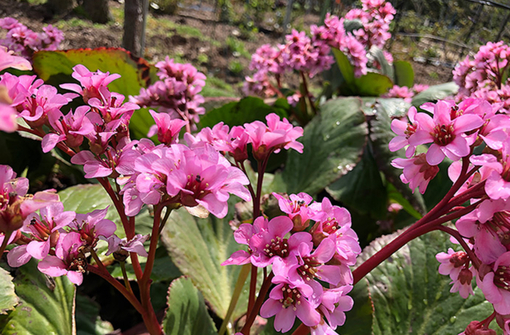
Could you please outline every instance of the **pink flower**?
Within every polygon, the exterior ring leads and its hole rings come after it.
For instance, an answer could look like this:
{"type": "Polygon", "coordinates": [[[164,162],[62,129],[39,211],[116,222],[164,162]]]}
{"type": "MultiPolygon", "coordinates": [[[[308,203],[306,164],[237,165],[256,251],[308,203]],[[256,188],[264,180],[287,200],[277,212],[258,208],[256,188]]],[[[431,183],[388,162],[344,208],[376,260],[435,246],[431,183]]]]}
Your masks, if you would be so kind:
{"type": "Polygon", "coordinates": [[[451,117],[452,113],[452,106],[443,101],[440,101],[434,105],[434,114],[433,119],[425,113],[417,113],[416,118],[419,124],[419,128],[410,140],[411,145],[418,145],[433,142],[426,155],[427,162],[431,165],[438,165],[446,156],[454,161],[466,156],[470,153],[469,143],[465,133],[478,128],[482,126],[484,122],[478,115],[470,114],[466,114],[453,118],[451,117]]]}
{"type": "Polygon", "coordinates": [[[49,122],[55,132],[49,133],[44,136],[42,143],[43,152],[48,152],[54,148],[60,141],[66,141],[67,145],[72,148],[78,148],[82,143],[85,135],[91,134],[94,130],[92,123],[85,117],[86,113],[90,110],[90,106],[79,106],[73,114],[72,109],[65,117],[59,110],[49,111],[48,116],[49,122]]]}
{"type": "MultiPolygon", "coordinates": [[[[251,259],[252,264],[258,267],[264,267],[272,263],[277,258],[287,258],[291,252],[295,251],[301,243],[305,243],[311,245],[311,235],[306,232],[301,232],[293,234],[288,238],[285,237],[293,229],[293,223],[288,217],[280,216],[274,218],[267,223],[267,230],[262,230],[258,233],[253,235],[249,241],[249,246],[253,253],[251,259]]],[[[255,220],[268,220],[260,217],[255,220]]]]}
{"type": "Polygon", "coordinates": [[[439,167],[430,165],[426,159],[425,154],[420,154],[412,158],[407,159],[397,158],[391,162],[392,166],[403,169],[403,173],[401,177],[402,182],[408,184],[414,194],[415,189],[418,187],[420,193],[424,194],[430,180],[434,178],[439,171],[439,167]]]}
{"type": "Polygon", "coordinates": [[[170,114],[161,113],[157,113],[151,110],[149,111],[156,123],[156,124],[151,127],[147,136],[151,137],[157,134],[160,142],[168,145],[176,142],[178,138],[178,135],[182,127],[186,125],[186,121],[178,119],[171,119],[170,114]]]}
{"type": "Polygon", "coordinates": [[[418,128],[418,124],[416,121],[416,117],[417,111],[415,107],[411,107],[408,112],[407,116],[409,119],[409,123],[398,119],[393,120],[391,124],[391,128],[398,136],[393,138],[389,143],[389,147],[390,151],[396,151],[401,149],[406,146],[408,146],[406,150],[406,157],[410,158],[414,155],[416,146],[409,145],[409,140],[415,133],[418,128]]]}
{"type": "Polygon", "coordinates": [[[11,132],[13,132],[17,130],[18,126],[16,121],[18,114],[12,107],[8,105],[1,102],[0,103],[0,131],[11,132]]]}
{"type": "Polygon", "coordinates": [[[322,288],[320,284],[314,285],[314,289],[311,293],[309,286],[292,285],[292,284],[283,282],[278,284],[269,294],[269,298],[262,306],[260,312],[260,316],[268,318],[276,314],[274,325],[276,330],[284,333],[290,330],[294,323],[296,316],[307,326],[311,327],[319,324],[321,319],[320,315],[315,308],[320,304],[318,300],[322,294],[322,288]]]}
{"type": "Polygon", "coordinates": [[[104,73],[99,70],[95,72],[91,72],[83,65],[79,64],[73,67],[73,72],[72,77],[80,82],[80,85],[74,84],[64,84],[60,85],[61,88],[69,90],[78,93],[82,96],[85,103],[86,103],[92,98],[97,98],[102,101],[102,96],[100,92],[102,87],[107,87],[108,84],[117,79],[121,77],[119,74],[114,74],[110,75],[109,72],[104,73]]]}
{"type": "Polygon", "coordinates": [[[267,126],[263,123],[259,121],[255,121],[249,124],[244,125],[246,131],[250,138],[250,142],[252,145],[255,158],[261,161],[263,160],[272,152],[278,153],[282,148],[287,149],[293,149],[301,153],[303,149],[303,144],[295,140],[303,135],[303,129],[300,127],[293,127],[286,118],[280,121],[280,117],[273,113],[266,116],[267,126]]]}
{"type": "Polygon", "coordinates": [[[344,313],[352,309],[354,302],[350,296],[346,295],[352,290],[352,286],[340,286],[342,287],[332,288],[324,291],[321,304],[319,307],[319,309],[325,316],[330,326],[335,329],[337,326],[341,326],[345,323],[346,317],[344,313]]]}
{"type": "MultiPolygon", "coordinates": [[[[108,251],[105,255],[109,255],[113,253],[131,252],[137,253],[139,255],[144,257],[148,257],[148,254],[144,247],[143,243],[148,240],[150,236],[146,235],[136,234],[132,239],[128,241],[127,238],[120,239],[117,235],[112,235],[107,238],[102,238],[108,242],[108,251]]],[[[127,253],[125,255],[127,258],[127,253]]]]}
{"type": "Polygon", "coordinates": [[[108,207],[101,210],[95,210],[86,214],[76,214],[76,219],[69,224],[70,230],[79,233],[84,245],[92,247],[94,246],[100,236],[101,236],[107,239],[114,234],[117,228],[116,224],[110,220],[103,218],[107,215],[108,207]]]}
{"type": "Polygon", "coordinates": [[[493,304],[496,312],[503,315],[510,314],[510,252],[504,252],[494,263],[485,275],[482,272],[477,278],[477,284],[481,289],[488,301],[493,304]]]}
{"type": "Polygon", "coordinates": [[[277,193],[272,192],[273,196],[277,198],[279,204],[280,210],[289,215],[289,218],[293,221],[294,225],[293,231],[300,231],[304,230],[308,227],[310,220],[317,215],[317,211],[310,207],[309,206],[313,199],[311,196],[303,192],[296,195],[292,194],[287,198],[277,193]]]}
{"type": "Polygon", "coordinates": [[[66,274],[71,282],[77,285],[81,285],[83,278],[83,274],[86,269],[87,262],[81,250],[82,244],[79,233],[71,232],[62,237],[61,242],[57,245],[55,256],[51,255],[47,255],[38,265],[39,271],[51,277],[58,277],[66,274]]]}
{"type": "Polygon", "coordinates": [[[8,52],[8,49],[2,46],[0,46],[0,71],[5,69],[8,68],[13,68],[21,70],[29,70],[33,69],[29,61],[22,57],[12,55],[12,54],[8,52]]]}
{"type": "Polygon", "coordinates": [[[18,267],[29,261],[31,257],[38,259],[42,259],[47,256],[50,249],[55,247],[58,239],[63,227],[67,226],[77,215],[73,212],[69,211],[64,212],[64,207],[62,203],[58,202],[42,208],[40,214],[32,213],[25,218],[21,231],[29,235],[32,240],[28,245],[22,245],[14,248],[8,255],[9,266],[18,267]],[[19,248],[21,249],[16,251],[13,250],[19,248]]]}

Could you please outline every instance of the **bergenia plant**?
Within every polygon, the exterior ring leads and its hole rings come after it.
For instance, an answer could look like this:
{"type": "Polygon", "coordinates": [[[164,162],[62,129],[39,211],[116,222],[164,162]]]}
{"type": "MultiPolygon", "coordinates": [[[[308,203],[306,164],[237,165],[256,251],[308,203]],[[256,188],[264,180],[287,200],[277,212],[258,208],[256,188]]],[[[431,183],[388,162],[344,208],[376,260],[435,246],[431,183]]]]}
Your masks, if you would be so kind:
{"type": "MultiPolygon", "coordinates": [[[[409,184],[408,199],[424,194],[445,166],[453,186],[426,214],[415,213],[417,221],[371,254],[361,251],[364,243],[355,220],[362,217],[332,196],[333,182],[347,180],[353,195],[360,189],[354,176],[366,163],[361,156],[375,151],[381,125],[376,123],[362,129],[360,152],[349,166],[341,161],[326,172],[330,184],[314,188],[296,178],[291,182],[305,187],[307,192],[276,192],[281,177],[281,156],[289,157],[286,170],[297,156],[338,142],[315,128],[320,121],[330,128],[342,127],[347,134],[357,121],[345,117],[351,110],[334,111],[338,117],[329,123],[330,104],[317,102],[308,90],[307,81],[335,64],[331,47],[345,53],[355,78],[383,68],[382,59],[376,59],[373,52],[384,46],[395,9],[385,0],[363,0],[361,9],[350,10],[344,18],[328,15],[323,26],[311,26],[311,36],[294,30],[286,38],[286,44],[274,48],[265,44],[253,55],[251,67],[257,73],[246,81],[246,89],[270,97],[282,98],[283,73],[294,70],[301,78],[304,89],[285,98],[315,108],[314,119],[303,129],[304,114],[282,113],[266,104],[267,111],[241,123],[229,118],[211,125],[203,125],[205,75],[189,64],[178,64],[168,57],[156,65],[159,81],[141,88],[138,96],[127,96],[111,89],[124,76],[76,64],[72,69],[72,81],[53,86],[34,75],[16,75],[6,72],[0,75],[0,131],[17,132],[40,141],[42,152],[55,154],[63,164],[76,167],[84,177],[103,189],[109,203],[84,209],[70,206],[63,194],[51,189],[31,193],[29,179],[9,166],[0,164],[0,252],[13,274],[31,264],[54,290],[57,277],[80,287],[92,276],[99,276],[125,298],[140,315],[148,333],[155,335],[181,332],[174,319],[184,322],[180,327],[196,327],[195,313],[208,321],[193,330],[221,334],[259,334],[266,323],[264,333],[313,334],[352,334],[345,328],[359,302],[355,293],[372,271],[413,240],[435,230],[451,235],[452,245],[444,250],[435,250],[439,275],[449,276],[450,292],[466,300],[480,291],[492,311],[462,325],[461,334],[497,334],[489,327],[494,319],[506,335],[510,328],[510,121],[504,96],[507,47],[501,42],[482,47],[474,62],[468,58],[454,71],[455,79],[463,87],[454,99],[424,103],[388,117],[386,134],[393,130],[393,139],[384,142],[384,149],[401,156],[381,165],[403,169],[399,179],[391,182],[396,185],[409,184]],[[187,305],[175,306],[170,298],[163,324],[151,298],[160,242],[171,234],[172,226],[181,225],[185,232],[176,243],[192,240],[188,253],[198,250],[200,230],[222,231],[224,225],[228,231],[221,242],[207,241],[205,249],[219,258],[197,271],[214,285],[223,286],[209,272],[236,273],[232,294],[219,297],[227,308],[219,314],[206,289],[193,283],[187,293],[193,296],[187,305]],[[145,132],[150,138],[131,137],[136,117],[143,115],[152,119],[145,132]],[[179,219],[189,214],[214,221],[216,226],[187,227],[188,221],[179,219]],[[346,31],[346,20],[358,20],[360,25],[346,31]],[[113,264],[120,266],[121,275],[112,273],[113,264]],[[233,218],[229,227],[223,218],[233,218]],[[241,314],[235,309],[246,306],[241,314]]],[[[30,70],[31,64],[11,51],[37,57],[36,50],[55,48],[62,36],[51,26],[38,36],[11,18],[3,18],[0,27],[10,30],[4,43],[12,51],[0,47],[0,70],[11,68],[30,70]]],[[[379,99],[398,98],[406,107],[413,95],[426,89],[423,85],[395,86],[379,99]]],[[[16,311],[30,309],[21,303],[13,313],[16,302],[0,312],[0,330],[23,331],[17,323],[9,321],[16,311]]],[[[198,251],[191,265],[185,251],[174,263],[192,282],[200,280],[189,271],[189,266],[200,266],[203,255],[198,251]]],[[[1,269],[0,283],[6,297],[33,284],[26,280],[15,288],[7,272],[1,269]]],[[[411,206],[405,198],[401,204],[389,204],[391,214],[411,206]]],[[[357,105],[360,109],[377,108],[378,100],[357,105]]],[[[334,151],[321,158],[328,164],[336,159],[334,151]]],[[[170,284],[169,295],[174,295],[177,279],[170,284]]],[[[379,308],[368,295],[369,309],[379,308]]],[[[359,97],[333,101],[362,101],[359,97]]],[[[386,289],[382,282],[376,285],[379,292],[386,289]]],[[[182,246],[164,242],[169,249],[182,246]]],[[[338,131],[338,139],[349,135],[338,131]]],[[[361,112],[363,126],[367,117],[361,112]]]]}

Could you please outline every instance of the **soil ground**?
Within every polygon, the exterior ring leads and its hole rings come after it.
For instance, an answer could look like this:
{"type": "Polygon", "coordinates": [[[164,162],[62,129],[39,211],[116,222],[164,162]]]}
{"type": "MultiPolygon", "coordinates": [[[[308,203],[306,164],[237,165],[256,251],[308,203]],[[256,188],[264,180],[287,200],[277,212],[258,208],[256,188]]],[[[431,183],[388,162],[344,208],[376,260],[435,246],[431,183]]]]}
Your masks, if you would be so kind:
{"type": "MultiPolygon", "coordinates": [[[[237,88],[241,87],[244,76],[251,74],[248,68],[251,54],[263,44],[269,43],[273,45],[282,42],[282,32],[268,25],[265,18],[259,25],[259,31],[245,36],[239,26],[219,22],[218,15],[209,3],[185,3],[178,11],[176,15],[167,15],[151,13],[148,19],[146,45],[144,57],[152,63],[164,59],[166,55],[192,63],[208,76],[214,76],[237,88]],[[227,45],[233,41],[237,42],[237,46],[227,45]]],[[[35,5],[25,1],[7,0],[0,0],[0,17],[14,17],[34,31],[40,31],[44,25],[51,24],[55,25],[64,32],[65,38],[60,49],[108,47],[121,47],[123,28],[123,5],[117,1],[110,1],[110,7],[115,22],[106,25],[92,24],[74,11],[58,17],[51,17],[43,4],[35,5]]],[[[451,80],[451,68],[427,62],[415,62],[406,55],[406,46],[398,42],[392,45],[392,51],[396,59],[404,59],[412,61],[415,72],[415,82],[429,85],[443,83],[451,80]]],[[[309,14],[298,18],[297,25],[306,28],[319,21],[318,16],[309,14]]]]}

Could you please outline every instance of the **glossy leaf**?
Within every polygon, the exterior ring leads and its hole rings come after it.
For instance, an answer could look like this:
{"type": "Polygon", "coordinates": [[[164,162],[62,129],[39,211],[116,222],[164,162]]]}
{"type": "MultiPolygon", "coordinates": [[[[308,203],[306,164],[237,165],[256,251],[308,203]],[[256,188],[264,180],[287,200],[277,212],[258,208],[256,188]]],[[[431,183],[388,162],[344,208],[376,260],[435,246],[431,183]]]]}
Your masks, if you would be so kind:
{"type": "Polygon", "coordinates": [[[169,287],[168,306],[169,306],[162,325],[165,334],[170,335],[210,335],[217,334],[214,324],[211,318],[208,314],[202,293],[195,287],[190,279],[186,278],[180,278],[173,281],[169,287]]]}
{"type": "Polygon", "coordinates": [[[4,335],[39,335],[43,333],[49,335],[68,335],[74,333],[74,317],[73,313],[74,305],[75,286],[65,277],[50,278],[38,271],[36,261],[32,259],[29,263],[18,269],[15,276],[14,281],[16,293],[20,300],[16,308],[5,316],[0,316],[0,333],[4,335]]]}
{"type": "MultiPolygon", "coordinates": [[[[229,258],[231,254],[240,248],[239,244],[233,239],[233,232],[228,223],[233,214],[233,208],[229,212],[229,216],[224,219],[219,219],[211,215],[206,219],[201,219],[191,216],[184,208],[172,212],[171,216],[162,233],[161,238],[173,261],[182,273],[191,279],[196,287],[201,291],[209,307],[221,318],[225,317],[241,267],[232,265],[228,266],[219,265],[229,258]]],[[[246,312],[248,287],[246,283],[233,316],[235,320],[246,312]]]]}
{"type": "Polygon", "coordinates": [[[366,139],[367,127],[361,107],[362,101],[358,98],[340,98],[326,102],[321,108],[320,114],[313,119],[304,129],[304,135],[300,140],[304,145],[304,150],[302,154],[292,150],[288,154],[287,163],[282,175],[284,181],[287,186],[287,193],[293,193],[306,192],[312,194],[317,193],[334,181],[354,168],[361,156],[366,139]]]}
{"type": "Polygon", "coordinates": [[[378,99],[373,108],[377,112],[369,119],[370,131],[370,139],[372,144],[373,156],[376,162],[377,168],[383,173],[386,180],[393,185],[396,189],[392,196],[392,200],[398,200],[406,209],[410,214],[415,216],[424,214],[426,210],[424,200],[419,192],[412,192],[408,185],[403,183],[400,178],[402,171],[401,169],[397,169],[390,164],[397,157],[405,158],[405,154],[403,149],[396,152],[391,152],[388,147],[390,142],[396,135],[391,129],[391,116],[401,116],[402,111],[407,112],[406,108],[401,108],[398,103],[391,103],[399,100],[409,107],[402,99],[378,99]],[[412,204],[412,209],[407,206],[408,203],[412,204]],[[401,193],[399,196],[394,193],[401,193]]]}
{"type": "Polygon", "coordinates": [[[343,52],[338,49],[332,48],[333,53],[338,66],[347,86],[353,85],[354,81],[354,69],[350,63],[349,59],[348,58],[343,52]]]}
{"type": "Polygon", "coordinates": [[[351,209],[355,209],[362,214],[368,214],[374,218],[381,219],[385,218],[388,201],[386,188],[382,181],[379,169],[368,147],[364,151],[361,161],[349,172],[330,185],[326,187],[327,192],[335,199],[351,209]]]}
{"type": "MultiPolygon", "coordinates": [[[[479,289],[475,290],[476,294],[464,300],[458,293],[450,293],[451,279],[447,276],[442,276],[437,272],[439,264],[435,258],[436,253],[446,250],[450,247],[456,248],[449,240],[449,236],[443,232],[435,231],[410,242],[373,270],[366,277],[369,282],[369,290],[373,301],[374,311],[373,335],[388,334],[435,334],[440,335],[461,333],[472,320],[481,320],[490,315],[493,311],[492,305],[484,299],[483,295],[479,289]]],[[[359,262],[364,261],[396,237],[398,233],[378,238],[365,249],[360,257],[359,262]]]]}
{"type": "Polygon", "coordinates": [[[212,127],[218,123],[222,122],[230,127],[252,122],[256,120],[265,122],[265,116],[271,113],[275,113],[282,117],[287,117],[288,105],[286,102],[281,99],[277,100],[273,106],[268,105],[262,99],[255,97],[246,97],[237,102],[232,102],[218,108],[212,110],[202,117],[198,126],[201,129],[207,127],[212,127]]]}
{"type": "Polygon", "coordinates": [[[458,90],[458,86],[453,82],[449,82],[447,83],[430,86],[426,91],[421,92],[414,96],[412,101],[412,105],[418,107],[427,102],[434,102],[438,100],[447,98],[452,96],[456,94],[458,90]]]}
{"type": "Polygon", "coordinates": [[[14,285],[12,281],[12,278],[8,272],[1,268],[0,269],[0,315],[5,314],[9,311],[13,309],[18,304],[19,300],[15,293],[14,285]]]}
{"type": "Polygon", "coordinates": [[[412,65],[406,61],[402,61],[398,60],[393,62],[393,65],[395,77],[395,85],[401,86],[405,86],[411,88],[414,84],[414,71],[412,65]]]}
{"type": "Polygon", "coordinates": [[[115,73],[119,74],[123,77],[114,81],[109,86],[110,90],[126,95],[138,95],[141,87],[147,87],[150,80],[151,72],[156,72],[155,68],[150,66],[148,62],[141,58],[135,57],[125,50],[120,48],[99,48],[97,49],[78,49],[55,51],[41,51],[34,54],[33,61],[34,72],[47,83],[55,85],[63,83],[62,79],[68,79],[68,82],[76,82],[71,76],[73,67],[78,64],[82,64],[91,71],[99,70],[103,72],[115,73]]]}
{"type": "Polygon", "coordinates": [[[392,80],[388,76],[381,74],[373,72],[368,72],[368,73],[358,78],[354,78],[354,84],[356,88],[356,94],[360,96],[379,96],[385,93],[394,86],[392,80]]]}

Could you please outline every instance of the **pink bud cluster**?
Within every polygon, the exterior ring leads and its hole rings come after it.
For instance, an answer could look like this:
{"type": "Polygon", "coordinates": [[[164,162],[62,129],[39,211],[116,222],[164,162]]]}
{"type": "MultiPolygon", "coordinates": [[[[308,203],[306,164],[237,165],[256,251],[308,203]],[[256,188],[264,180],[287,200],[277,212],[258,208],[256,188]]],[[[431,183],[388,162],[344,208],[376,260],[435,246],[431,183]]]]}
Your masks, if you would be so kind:
{"type": "Polygon", "coordinates": [[[459,85],[459,91],[456,98],[459,101],[467,97],[472,97],[486,100],[492,103],[502,103],[504,112],[510,111],[510,85],[506,77],[506,73],[509,67],[510,55],[510,47],[501,41],[496,43],[490,42],[480,48],[477,54],[472,59],[468,56],[456,66],[453,72],[453,78],[456,84],[459,85]]]}
{"type": "Polygon", "coordinates": [[[391,37],[389,33],[389,24],[393,18],[395,11],[391,4],[384,0],[368,1],[362,1],[363,9],[354,9],[348,12],[345,18],[351,20],[356,19],[361,21],[363,28],[357,29],[351,32],[346,32],[344,26],[345,19],[328,14],[323,26],[311,25],[311,37],[306,36],[305,32],[292,31],[292,33],[286,36],[286,44],[273,47],[266,45],[261,46],[252,57],[250,70],[256,71],[253,77],[247,77],[244,89],[245,94],[254,94],[267,97],[274,96],[277,91],[269,76],[275,75],[278,87],[280,87],[280,78],[283,73],[296,70],[306,73],[310,78],[322,71],[329,69],[334,62],[330,52],[330,47],[339,49],[347,55],[354,67],[355,75],[360,76],[367,73],[367,54],[371,46],[383,47],[384,43],[391,37]]]}
{"type": "Polygon", "coordinates": [[[159,112],[169,114],[172,119],[180,118],[185,121],[193,123],[198,123],[200,115],[205,113],[205,109],[199,105],[204,102],[203,97],[199,94],[205,85],[206,76],[190,64],[182,64],[176,63],[167,56],[164,61],[159,62],[155,65],[160,71],[157,73],[160,80],[150,86],[146,89],[142,88],[139,95],[130,97],[130,101],[135,103],[143,107],[157,107],[159,112]]]}
{"type": "Polygon", "coordinates": [[[247,246],[248,250],[239,250],[221,265],[238,265],[250,263],[257,267],[263,268],[272,265],[273,278],[271,282],[276,285],[269,294],[269,299],[264,302],[260,311],[261,316],[267,318],[275,315],[275,330],[287,333],[292,327],[297,316],[315,334],[327,333],[336,334],[333,329],[345,323],[345,313],[353,307],[353,299],[347,295],[352,289],[353,277],[349,267],[356,263],[356,257],[361,251],[356,233],[351,229],[351,218],[349,212],[344,208],[333,206],[326,197],[321,203],[317,202],[312,203],[312,197],[305,193],[287,196],[272,193],[278,200],[280,209],[288,215],[276,217],[268,221],[265,217],[258,217],[253,224],[243,224],[233,233],[237,242],[247,246]],[[311,226],[310,232],[304,230],[311,226]]]}
{"type": "Polygon", "coordinates": [[[411,88],[404,86],[400,87],[402,86],[395,85],[385,94],[381,97],[390,98],[400,98],[404,99],[405,102],[410,103],[412,102],[412,98],[417,94],[425,90],[430,86],[427,85],[416,84],[411,88]]]}
{"type": "Polygon", "coordinates": [[[63,32],[51,25],[44,27],[42,32],[37,33],[31,30],[19,22],[15,18],[7,17],[0,19],[0,28],[8,30],[5,38],[0,40],[0,45],[5,47],[29,59],[31,58],[34,52],[42,50],[57,50],[64,37],[63,32]]]}

